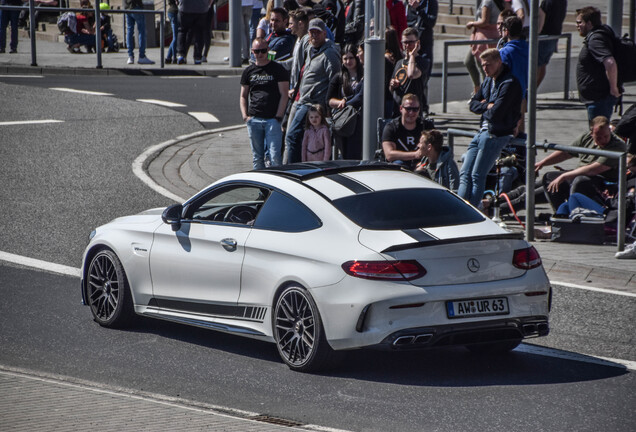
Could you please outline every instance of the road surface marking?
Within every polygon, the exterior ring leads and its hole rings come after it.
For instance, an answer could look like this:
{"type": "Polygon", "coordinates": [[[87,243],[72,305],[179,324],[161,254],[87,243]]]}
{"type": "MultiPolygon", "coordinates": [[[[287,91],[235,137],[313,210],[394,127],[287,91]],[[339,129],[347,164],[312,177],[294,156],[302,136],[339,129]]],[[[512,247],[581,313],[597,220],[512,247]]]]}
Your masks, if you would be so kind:
{"type": "MultiPolygon", "coordinates": [[[[588,355],[535,345],[522,344],[514,351],[532,354],[552,357],[613,367],[620,367],[636,371],[636,361],[588,355]]],[[[0,261],[5,261],[24,266],[43,270],[64,275],[76,277],[81,277],[81,269],[40,260],[0,251],[0,261]]]]}
{"type": "Polygon", "coordinates": [[[37,259],[22,256],[2,251],[0,251],[0,261],[5,261],[29,267],[43,270],[64,275],[79,277],[81,276],[81,269],[49,262],[37,259]]]}
{"type": "Polygon", "coordinates": [[[45,76],[41,75],[0,75],[0,78],[42,78],[45,76]]]}
{"type": "Polygon", "coordinates": [[[597,292],[605,293],[630,297],[636,297],[636,294],[634,293],[627,292],[609,289],[603,288],[599,288],[593,287],[564,282],[554,281],[550,281],[552,284],[566,286],[564,287],[574,288],[592,291],[597,292]]]}
{"type": "Polygon", "coordinates": [[[186,75],[184,76],[171,76],[161,77],[161,79],[205,79],[210,78],[212,77],[206,76],[190,76],[186,75]]]}
{"type": "Polygon", "coordinates": [[[219,122],[219,120],[213,115],[209,113],[205,112],[188,112],[188,114],[192,116],[200,122],[204,123],[205,122],[219,122]]]}
{"type": "Polygon", "coordinates": [[[66,92],[84,94],[90,95],[109,96],[113,96],[113,94],[109,93],[90,91],[83,90],[79,90],[68,88],[50,88],[50,90],[62,91],[66,92]]]}
{"type": "Polygon", "coordinates": [[[61,120],[47,119],[45,120],[36,120],[16,121],[0,122],[0,126],[16,125],[37,124],[59,123],[65,122],[61,120]]]}
{"type": "Polygon", "coordinates": [[[165,101],[153,99],[137,99],[138,102],[142,102],[147,103],[154,104],[167,107],[184,107],[187,105],[165,101]]]}
{"type": "Polygon", "coordinates": [[[631,370],[636,370],[636,361],[634,361],[596,356],[576,353],[557,349],[534,345],[522,344],[513,351],[546,356],[569,360],[602,365],[605,366],[625,368],[631,370]]]}

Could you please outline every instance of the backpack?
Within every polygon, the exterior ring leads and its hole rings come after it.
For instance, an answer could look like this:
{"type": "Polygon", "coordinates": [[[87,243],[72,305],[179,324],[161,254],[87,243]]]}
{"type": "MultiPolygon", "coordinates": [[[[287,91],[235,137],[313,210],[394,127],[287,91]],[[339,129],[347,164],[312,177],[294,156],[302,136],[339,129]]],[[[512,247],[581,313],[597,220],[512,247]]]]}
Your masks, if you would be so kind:
{"type": "Polygon", "coordinates": [[[628,82],[636,81],[636,46],[633,40],[628,37],[627,33],[621,38],[616,37],[615,42],[615,59],[617,63],[618,71],[618,82],[622,84],[628,82]]]}
{"type": "Polygon", "coordinates": [[[636,46],[633,40],[629,38],[627,33],[621,39],[616,35],[612,28],[607,25],[603,25],[601,28],[601,32],[608,36],[611,40],[613,44],[613,55],[617,65],[618,75],[618,85],[628,82],[636,81],[636,46]]]}
{"type": "Polygon", "coordinates": [[[74,12],[66,12],[59,17],[57,21],[57,25],[60,32],[64,34],[73,33],[77,33],[77,23],[76,16],[74,12]]]}

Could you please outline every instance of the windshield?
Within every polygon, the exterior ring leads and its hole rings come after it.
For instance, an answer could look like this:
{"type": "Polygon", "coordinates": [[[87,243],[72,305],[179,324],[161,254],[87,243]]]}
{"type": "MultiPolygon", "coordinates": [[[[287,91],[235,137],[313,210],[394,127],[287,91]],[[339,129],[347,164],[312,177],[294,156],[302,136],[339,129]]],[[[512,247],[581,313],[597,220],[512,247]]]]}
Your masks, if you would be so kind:
{"type": "Polygon", "coordinates": [[[477,223],[485,220],[484,216],[448,190],[419,188],[389,190],[357,194],[332,201],[334,206],[354,222],[364,228],[375,230],[398,230],[435,227],[477,223]]]}

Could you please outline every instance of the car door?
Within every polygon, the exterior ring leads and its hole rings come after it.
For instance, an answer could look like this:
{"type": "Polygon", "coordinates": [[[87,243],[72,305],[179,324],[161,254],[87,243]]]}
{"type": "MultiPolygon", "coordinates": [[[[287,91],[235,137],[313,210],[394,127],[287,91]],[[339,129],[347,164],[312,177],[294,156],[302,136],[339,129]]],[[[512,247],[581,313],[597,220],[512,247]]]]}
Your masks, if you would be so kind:
{"type": "Polygon", "coordinates": [[[197,198],[185,206],[181,223],[178,231],[173,231],[171,225],[163,224],[156,230],[150,256],[150,267],[155,305],[166,308],[215,315],[233,314],[232,305],[236,304],[240,293],[241,269],[245,252],[245,245],[251,231],[253,222],[269,191],[256,186],[246,185],[227,185],[216,189],[197,198]]]}

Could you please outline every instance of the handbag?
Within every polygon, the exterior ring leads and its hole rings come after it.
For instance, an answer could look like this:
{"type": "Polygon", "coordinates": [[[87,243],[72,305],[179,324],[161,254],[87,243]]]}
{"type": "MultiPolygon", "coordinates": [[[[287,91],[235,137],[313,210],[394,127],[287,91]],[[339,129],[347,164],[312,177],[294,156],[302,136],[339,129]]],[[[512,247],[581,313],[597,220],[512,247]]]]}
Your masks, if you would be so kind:
{"type": "Polygon", "coordinates": [[[358,110],[352,106],[348,105],[341,109],[336,111],[332,115],[332,120],[333,124],[332,129],[335,134],[341,137],[350,137],[354,132],[356,127],[358,116],[358,110]]]}

